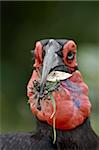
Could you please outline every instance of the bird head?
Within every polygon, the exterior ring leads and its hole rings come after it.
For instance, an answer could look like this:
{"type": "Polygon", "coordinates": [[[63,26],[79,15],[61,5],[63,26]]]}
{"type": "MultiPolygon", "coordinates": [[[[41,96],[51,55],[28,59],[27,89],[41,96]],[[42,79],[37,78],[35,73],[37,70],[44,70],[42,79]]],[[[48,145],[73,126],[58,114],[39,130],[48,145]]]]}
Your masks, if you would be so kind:
{"type": "Polygon", "coordinates": [[[72,73],[77,68],[76,57],[76,44],[71,40],[58,40],[50,39],[48,40],[43,40],[36,43],[35,52],[35,62],[34,66],[39,72],[41,76],[41,84],[45,84],[49,73],[51,73],[53,71],[60,71],[68,73],[72,73]]]}
{"type": "Polygon", "coordinates": [[[35,68],[32,75],[27,87],[28,91],[28,94],[30,105],[32,112],[39,120],[47,122],[49,125],[53,125],[54,127],[55,128],[63,130],[67,130],[72,129],[79,125],[89,116],[90,112],[91,105],[88,96],[88,88],[86,84],[84,82],[81,74],[79,70],[78,69],[76,58],[77,47],[74,41],[70,40],[61,39],[57,40],[53,39],[46,39],[48,40],[43,40],[36,42],[34,53],[35,55],[35,61],[34,66],[35,68]],[[38,106],[39,103],[39,108],[38,106]]]}

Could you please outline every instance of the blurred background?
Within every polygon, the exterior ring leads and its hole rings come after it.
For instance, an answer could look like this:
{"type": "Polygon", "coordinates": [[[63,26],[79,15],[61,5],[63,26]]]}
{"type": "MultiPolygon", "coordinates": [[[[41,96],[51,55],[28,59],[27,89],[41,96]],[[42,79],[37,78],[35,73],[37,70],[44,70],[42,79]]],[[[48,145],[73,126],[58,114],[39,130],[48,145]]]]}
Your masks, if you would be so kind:
{"type": "Polygon", "coordinates": [[[2,41],[1,50],[1,87],[0,91],[1,95],[0,102],[1,103],[0,108],[1,115],[0,120],[0,129],[2,133],[9,132],[24,131],[28,131],[35,130],[34,118],[31,112],[27,103],[28,99],[26,95],[26,87],[31,75],[33,62],[32,57],[30,50],[34,48],[34,45],[37,40],[49,38],[60,38],[73,39],[77,43],[78,47],[78,54],[77,56],[79,67],[83,75],[85,81],[89,87],[89,94],[92,105],[92,109],[91,118],[92,125],[97,134],[99,135],[99,2],[79,2],[68,1],[60,2],[30,2],[1,2],[1,43],[2,41]]]}

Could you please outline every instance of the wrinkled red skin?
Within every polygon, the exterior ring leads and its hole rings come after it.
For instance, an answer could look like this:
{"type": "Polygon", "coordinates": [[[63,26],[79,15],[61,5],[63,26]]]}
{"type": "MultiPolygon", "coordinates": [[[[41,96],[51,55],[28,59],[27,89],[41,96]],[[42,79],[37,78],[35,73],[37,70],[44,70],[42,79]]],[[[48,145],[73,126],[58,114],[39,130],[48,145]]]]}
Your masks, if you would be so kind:
{"type": "Polygon", "coordinates": [[[63,53],[63,58],[64,64],[66,64],[68,66],[73,68],[73,67],[77,66],[76,59],[76,43],[75,45],[74,41],[70,40],[71,41],[67,41],[69,42],[65,44],[62,51],[63,53]],[[67,53],[70,51],[74,52],[74,59],[73,60],[69,60],[69,61],[66,59],[67,53]]]}
{"type": "MultiPolygon", "coordinates": [[[[79,71],[75,71],[70,78],[64,81],[60,81],[60,86],[58,87],[58,91],[53,91],[52,94],[55,100],[56,106],[56,111],[55,115],[56,121],[55,126],[57,129],[66,130],[72,129],[79,125],[83,123],[86,118],[90,115],[91,108],[91,104],[88,97],[88,88],[86,84],[84,83],[80,72],[79,71]]],[[[42,46],[40,42],[37,42],[36,46],[35,55],[35,62],[34,66],[36,67],[36,70],[34,70],[30,80],[27,87],[27,94],[29,98],[30,108],[32,112],[39,120],[47,122],[49,125],[53,125],[53,118],[51,118],[51,114],[52,115],[54,110],[53,107],[51,100],[44,99],[40,100],[41,110],[38,110],[35,105],[36,101],[33,97],[35,93],[33,93],[34,85],[33,86],[33,81],[35,80],[39,81],[40,80],[39,75],[39,70],[42,64],[42,55],[41,57],[42,50],[42,46]]],[[[75,47],[76,49],[76,47],[75,43],[72,41],[64,45],[63,52],[63,57],[64,63],[70,67],[74,67],[77,66],[76,60],[76,56],[75,54],[75,59],[72,61],[74,62],[68,62],[65,60],[67,51],[69,50],[69,48],[75,52],[76,55],[75,47]]]]}
{"type": "Polygon", "coordinates": [[[42,56],[42,54],[43,52],[41,43],[38,41],[36,44],[35,51],[34,49],[35,55],[35,62],[34,67],[38,69],[40,69],[41,66],[43,61],[42,56]]]}
{"type": "MultiPolygon", "coordinates": [[[[61,83],[58,89],[58,91],[53,91],[52,94],[55,100],[56,104],[56,112],[55,116],[56,120],[56,127],[57,129],[66,130],[74,128],[79,125],[83,123],[83,122],[90,114],[91,106],[90,102],[88,98],[88,88],[86,84],[84,83],[81,75],[79,71],[75,71],[70,79],[68,79],[73,85],[77,84],[77,92],[74,91],[74,93],[72,90],[68,89],[68,85],[66,83],[67,88],[61,83]],[[78,106],[74,103],[76,97],[76,101],[80,101],[79,102],[78,104],[81,106],[78,106]],[[79,94],[79,89],[81,89],[81,91],[79,94]],[[73,99],[74,97],[74,100],[73,99]]],[[[38,110],[35,106],[35,99],[33,99],[33,96],[34,94],[32,90],[33,88],[33,82],[35,79],[38,80],[38,76],[36,71],[34,71],[30,80],[27,87],[28,91],[28,95],[30,102],[30,106],[32,113],[36,115],[37,116],[39,120],[44,121],[51,125],[53,124],[53,119],[50,118],[53,112],[53,107],[51,101],[47,100],[41,100],[40,105],[41,103],[41,111],[38,110]]]]}

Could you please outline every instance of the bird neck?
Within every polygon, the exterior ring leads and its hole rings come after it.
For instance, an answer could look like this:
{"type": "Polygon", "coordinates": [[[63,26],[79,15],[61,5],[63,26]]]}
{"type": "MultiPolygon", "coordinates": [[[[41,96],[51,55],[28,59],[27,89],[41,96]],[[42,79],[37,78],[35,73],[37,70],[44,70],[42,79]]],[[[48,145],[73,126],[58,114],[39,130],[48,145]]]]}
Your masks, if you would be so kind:
{"type": "MultiPolygon", "coordinates": [[[[87,118],[84,122],[84,123],[80,125],[73,129],[64,131],[56,129],[57,139],[55,139],[59,142],[69,141],[74,139],[78,139],[76,138],[74,137],[76,136],[80,138],[79,136],[81,135],[85,135],[87,131],[87,129],[91,131],[92,133],[92,129],[90,125],[90,120],[87,118]]],[[[45,135],[48,136],[53,140],[53,130],[52,126],[51,126],[44,122],[42,122],[38,120],[37,121],[37,132],[38,132],[45,136],[45,135]]]]}
{"type": "MultiPolygon", "coordinates": [[[[78,149],[79,150],[86,150],[84,149],[89,150],[89,149],[91,150],[95,149],[97,147],[98,147],[98,137],[92,129],[91,126],[90,121],[88,118],[83,122],[84,123],[80,125],[73,129],[67,131],[57,130],[56,128],[57,137],[55,142],[53,146],[54,147],[56,148],[54,149],[70,150],[78,149]]],[[[40,138],[42,138],[46,139],[51,142],[53,143],[53,139],[54,139],[52,126],[50,126],[46,123],[45,122],[41,122],[37,120],[37,132],[40,138]]],[[[98,148],[97,149],[98,150],[98,148]]]]}

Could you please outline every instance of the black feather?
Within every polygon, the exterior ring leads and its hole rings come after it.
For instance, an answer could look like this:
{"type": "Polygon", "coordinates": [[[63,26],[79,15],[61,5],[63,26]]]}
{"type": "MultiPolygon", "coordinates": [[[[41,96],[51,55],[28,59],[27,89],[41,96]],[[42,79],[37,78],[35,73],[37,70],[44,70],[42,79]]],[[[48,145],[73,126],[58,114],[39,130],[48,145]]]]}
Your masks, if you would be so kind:
{"type": "Polygon", "coordinates": [[[97,135],[94,132],[91,127],[89,119],[87,119],[83,124],[79,126],[74,129],[68,131],[64,131],[56,130],[57,134],[57,140],[55,144],[53,144],[53,134],[52,127],[45,123],[38,121],[37,124],[37,128],[36,133],[29,132],[27,133],[13,133],[8,134],[0,135],[0,146],[1,150],[99,150],[99,139],[97,135]]]}

